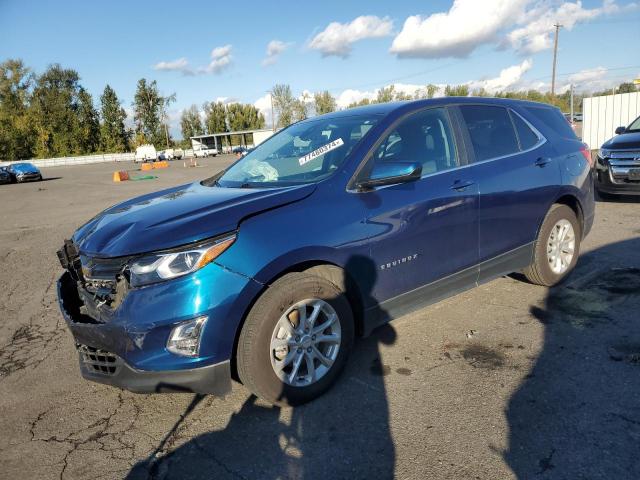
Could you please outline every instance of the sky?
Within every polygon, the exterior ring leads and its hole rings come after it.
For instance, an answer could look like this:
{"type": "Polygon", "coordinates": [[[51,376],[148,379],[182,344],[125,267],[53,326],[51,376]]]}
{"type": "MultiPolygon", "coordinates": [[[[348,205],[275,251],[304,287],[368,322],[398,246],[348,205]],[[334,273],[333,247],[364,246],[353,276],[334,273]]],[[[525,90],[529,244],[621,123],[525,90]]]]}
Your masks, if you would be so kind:
{"type": "Polygon", "coordinates": [[[255,103],[270,124],[269,90],[277,83],[290,84],[296,96],[328,89],[337,98],[339,108],[363,98],[373,98],[379,88],[395,83],[396,89],[411,93],[427,84],[463,84],[492,91],[534,88],[548,91],[551,81],[554,24],[560,22],[557,86],[562,92],[571,82],[579,92],[599,90],[640,77],[640,4],[627,0],[454,0],[334,1],[312,2],[292,1],[199,2],[195,1],[38,1],[0,0],[0,61],[19,57],[37,74],[54,62],[79,71],[82,85],[93,95],[96,104],[106,84],[112,85],[129,113],[138,78],[156,79],[162,95],[177,94],[169,114],[173,136],[180,138],[179,120],[182,109],[212,101],[255,103]]]}

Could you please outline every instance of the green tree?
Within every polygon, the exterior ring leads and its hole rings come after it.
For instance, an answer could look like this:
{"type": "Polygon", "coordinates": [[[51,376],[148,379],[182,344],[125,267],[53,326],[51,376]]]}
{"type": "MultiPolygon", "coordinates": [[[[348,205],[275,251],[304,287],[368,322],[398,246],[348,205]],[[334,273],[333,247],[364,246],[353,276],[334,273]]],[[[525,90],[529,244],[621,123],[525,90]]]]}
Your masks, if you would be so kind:
{"type": "Polygon", "coordinates": [[[104,152],[115,153],[119,153],[127,151],[129,147],[129,137],[125,127],[126,113],[122,107],[115,91],[107,84],[100,98],[101,104],[101,111],[102,121],[100,129],[101,148],[104,152]]]}
{"type": "Polygon", "coordinates": [[[304,120],[309,117],[309,110],[311,103],[311,98],[309,94],[305,92],[300,98],[294,100],[292,107],[293,115],[293,122],[304,120]]]}
{"type": "Polygon", "coordinates": [[[264,117],[254,105],[248,104],[233,103],[226,106],[226,114],[227,124],[230,131],[237,131],[264,128],[265,122],[264,117]]]}
{"type": "Polygon", "coordinates": [[[326,91],[315,93],[314,96],[314,103],[316,114],[321,115],[335,111],[337,107],[336,100],[329,92],[325,90],[326,91]]]}
{"type": "Polygon", "coordinates": [[[356,107],[369,105],[377,102],[371,100],[367,98],[364,98],[359,101],[353,102],[348,105],[347,108],[352,108],[356,107]]]}
{"type": "Polygon", "coordinates": [[[445,96],[468,96],[469,94],[469,89],[468,85],[455,85],[453,86],[447,85],[444,92],[445,96]]]}
{"type": "Polygon", "coordinates": [[[93,103],[92,97],[84,88],[80,87],[78,94],[78,108],[77,112],[78,118],[78,122],[76,136],[76,152],[81,154],[94,153],[100,148],[100,131],[99,114],[93,103]]]}
{"type": "Polygon", "coordinates": [[[390,102],[395,100],[396,96],[395,85],[390,85],[390,86],[379,89],[377,93],[377,97],[375,103],[385,103],[390,102]]]}
{"type": "Polygon", "coordinates": [[[44,73],[37,78],[29,109],[29,117],[36,134],[34,151],[37,157],[51,157],[64,156],[84,153],[84,137],[82,137],[79,116],[81,87],[79,81],[79,75],[75,70],[62,68],[59,64],[53,64],[44,73]]]}
{"type": "Polygon", "coordinates": [[[625,82],[620,84],[616,90],[616,93],[632,93],[637,91],[636,85],[634,83],[630,82],[625,82]]]}
{"type": "Polygon", "coordinates": [[[250,104],[244,104],[244,114],[246,121],[247,129],[264,129],[266,124],[264,116],[254,105],[250,104]]]}
{"type": "Polygon", "coordinates": [[[156,145],[161,145],[165,143],[164,134],[162,130],[163,116],[165,105],[165,100],[159,93],[156,80],[149,82],[143,78],[138,81],[133,103],[135,128],[138,138],[146,143],[150,143],[156,145]]]}
{"type": "Polygon", "coordinates": [[[226,110],[225,105],[221,102],[212,102],[210,103],[205,103],[204,105],[206,129],[208,134],[228,132],[226,120],[226,110]]]}
{"type": "Polygon", "coordinates": [[[294,122],[294,108],[296,100],[293,96],[290,85],[278,84],[273,87],[271,92],[275,114],[277,115],[277,127],[285,127],[294,122]]]}
{"type": "Polygon", "coordinates": [[[168,149],[172,144],[173,146],[173,141],[169,132],[169,123],[168,108],[171,103],[175,103],[176,99],[176,94],[174,93],[166,97],[162,97],[161,112],[161,121],[164,132],[165,145],[168,149]]]}
{"type": "Polygon", "coordinates": [[[0,64],[0,160],[13,160],[29,158],[33,156],[34,144],[33,140],[34,134],[28,115],[28,108],[33,80],[33,76],[29,69],[24,66],[22,60],[10,59],[0,64]]]}
{"type": "Polygon", "coordinates": [[[193,105],[182,112],[180,124],[181,125],[182,139],[188,141],[191,137],[203,134],[204,132],[204,128],[197,105],[193,105]]]}
{"type": "Polygon", "coordinates": [[[479,87],[481,88],[474,89],[471,93],[472,96],[477,97],[487,97],[491,96],[487,90],[483,87],[479,87]]]}
{"type": "Polygon", "coordinates": [[[428,84],[426,87],[427,94],[427,98],[429,99],[433,98],[435,94],[439,89],[439,87],[433,84],[428,84]]]}

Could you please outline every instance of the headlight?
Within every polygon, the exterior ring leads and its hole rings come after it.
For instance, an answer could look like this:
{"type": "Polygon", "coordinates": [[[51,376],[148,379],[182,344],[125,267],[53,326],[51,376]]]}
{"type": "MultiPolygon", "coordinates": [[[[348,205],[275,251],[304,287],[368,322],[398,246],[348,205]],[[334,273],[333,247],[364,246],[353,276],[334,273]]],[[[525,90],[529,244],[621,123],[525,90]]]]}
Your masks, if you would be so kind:
{"type": "Polygon", "coordinates": [[[237,236],[233,234],[194,246],[190,246],[170,251],[151,254],[135,259],[129,264],[130,282],[133,287],[137,287],[171,279],[191,273],[205,266],[214,260],[233,244],[237,236]]]}
{"type": "Polygon", "coordinates": [[[601,147],[598,152],[598,156],[603,159],[610,156],[611,151],[607,149],[602,149],[601,147]]]}

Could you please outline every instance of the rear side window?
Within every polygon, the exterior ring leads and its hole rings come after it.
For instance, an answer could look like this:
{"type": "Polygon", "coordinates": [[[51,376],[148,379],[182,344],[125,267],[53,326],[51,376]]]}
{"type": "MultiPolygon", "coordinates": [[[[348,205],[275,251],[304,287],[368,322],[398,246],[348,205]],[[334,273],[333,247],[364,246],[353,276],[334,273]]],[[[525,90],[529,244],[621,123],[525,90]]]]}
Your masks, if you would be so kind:
{"type": "Polygon", "coordinates": [[[569,123],[559,110],[555,108],[535,107],[527,107],[527,110],[551,130],[561,137],[573,139],[577,138],[569,123]]]}
{"type": "Polygon", "coordinates": [[[527,150],[531,148],[538,143],[539,139],[537,135],[522,118],[518,115],[512,112],[510,112],[511,117],[515,126],[520,145],[521,150],[527,150]]]}
{"type": "Polygon", "coordinates": [[[467,105],[459,107],[467,126],[477,161],[481,161],[517,153],[519,148],[515,132],[508,111],[503,107],[479,105],[467,105]]]}

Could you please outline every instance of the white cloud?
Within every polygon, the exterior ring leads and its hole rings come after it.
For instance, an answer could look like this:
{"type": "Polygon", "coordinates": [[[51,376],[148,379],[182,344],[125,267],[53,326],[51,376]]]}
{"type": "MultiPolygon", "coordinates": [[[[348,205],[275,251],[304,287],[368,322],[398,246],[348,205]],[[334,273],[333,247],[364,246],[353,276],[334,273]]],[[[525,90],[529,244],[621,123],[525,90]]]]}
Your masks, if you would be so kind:
{"type": "MultiPolygon", "coordinates": [[[[376,99],[380,89],[376,89],[364,91],[356,89],[346,89],[336,96],[336,103],[339,108],[344,108],[353,103],[359,102],[365,99],[372,100],[376,99]]],[[[413,97],[419,90],[424,95],[426,95],[426,85],[394,83],[383,86],[383,88],[394,87],[395,92],[407,94],[413,97]]],[[[437,85],[439,91],[433,96],[438,97],[443,95],[441,91],[444,87],[444,85],[437,85]]]]}
{"type": "Polygon", "coordinates": [[[626,81],[621,77],[611,77],[606,68],[600,66],[590,69],[585,69],[568,76],[558,89],[559,92],[563,92],[569,89],[573,83],[575,91],[579,91],[594,92],[609,89],[618,86],[622,81],[626,81]]]}
{"type": "Polygon", "coordinates": [[[438,58],[449,57],[466,57],[478,47],[484,44],[491,44],[504,48],[511,48],[524,55],[535,53],[552,47],[553,24],[560,23],[567,30],[573,29],[575,25],[589,21],[601,16],[614,14],[637,8],[634,2],[621,7],[612,0],[604,0],[600,6],[592,8],[584,8],[580,0],[564,2],[559,0],[455,0],[449,11],[432,14],[428,16],[414,15],[407,18],[400,33],[394,38],[390,51],[400,57],[438,58]]]}
{"type": "Polygon", "coordinates": [[[401,31],[394,39],[390,51],[400,57],[440,58],[445,57],[464,57],[471,53],[478,45],[495,41],[500,30],[512,24],[515,18],[520,16],[529,0],[455,0],[449,11],[437,13],[424,17],[416,15],[407,18],[401,31]]]}
{"type": "Polygon", "coordinates": [[[348,23],[332,22],[321,32],[314,36],[309,43],[310,48],[321,51],[322,56],[336,56],[344,58],[348,57],[352,49],[352,44],[358,41],[370,38],[378,38],[387,36],[392,33],[393,24],[392,20],[387,17],[381,18],[371,15],[360,16],[348,23]]]}
{"type": "Polygon", "coordinates": [[[377,94],[377,90],[369,91],[362,91],[355,89],[346,89],[337,96],[336,101],[337,106],[341,109],[346,108],[349,104],[362,101],[361,100],[367,99],[371,100],[375,98],[377,94]]]}
{"type": "MultiPolygon", "coordinates": [[[[583,7],[581,1],[563,3],[554,8],[552,4],[544,3],[535,5],[526,12],[525,16],[519,23],[525,25],[508,33],[503,43],[523,54],[535,53],[553,47],[552,38],[554,30],[554,24],[558,23],[562,25],[563,29],[572,30],[575,25],[592,20],[603,15],[618,13],[623,9],[612,0],[605,0],[600,7],[589,9],[583,7]],[[535,19],[529,22],[531,18],[535,19]]],[[[633,4],[623,8],[635,8],[633,4]]]]}
{"type": "Polygon", "coordinates": [[[232,45],[229,44],[224,46],[214,48],[211,53],[211,62],[205,67],[201,67],[198,71],[198,73],[206,73],[219,74],[230,66],[232,61],[232,54],[231,56],[232,45]]]}
{"type": "Polygon", "coordinates": [[[498,77],[483,80],[471,81],[469,84],[470,89],[483,88],[490,93],[494,93],[499,91],[503,91],[519,87],[524,74],[531,69],[533,63],[530,58],[517,65],[511,66],[500,71],[498,77]]]}
{"type": "Polygon", "coordinates": [[[278,40],[273,40],[268,43],[266,51],[266,57],[263,59],[262,64],[263,66],[267,66],[275,64],[278,60],[280,55],[288,48],[293,44],[288,43],[278,40]]]}
{"type": "Polygon", "coordinates": [[[184,57],[182,57],[172,61],[161,61],[154,65],[153,69],[160,71],[178,71],[185,75],[192,75],[193,72],[189,66],[188,60],[184,57]]]}
{"type": "Polygon", "coordinates": [[[232,61],[232,54],[231,56],[232,45],[227,45],[214,48],[210,54],[211,60],[207,66],[199,67],[196,69],[191,68],[187,59],[182,57],[173,61],[162,61],[156,64],[153,68],[160,71],[179,71],[184,75],[207,74],[219,74],[231,65],[232,61]]]}
{"type": "Polygon", "coordinates": [[[263,114],[267,125],[271,125],[271,114],[272,116],[271,101],[270,94],[266,93],[265,95],[259,98],[254,102],[254,106],[263,114]]]}

